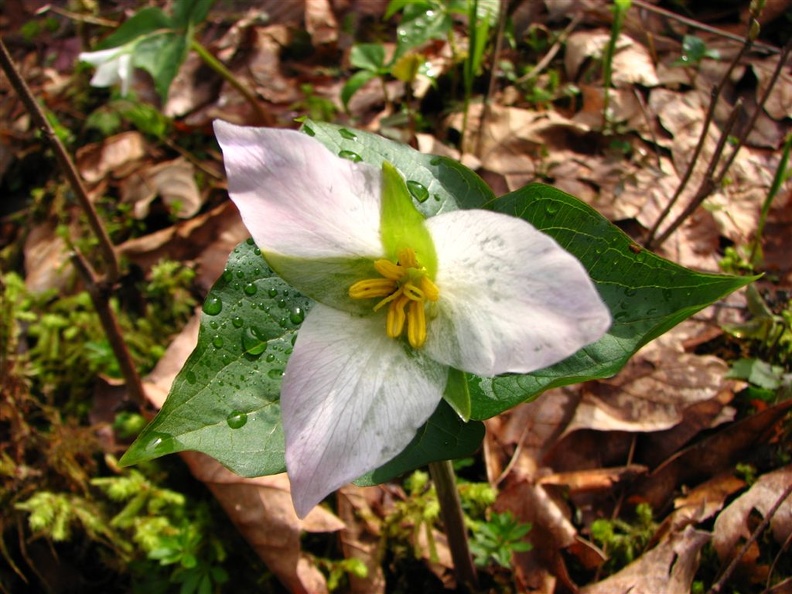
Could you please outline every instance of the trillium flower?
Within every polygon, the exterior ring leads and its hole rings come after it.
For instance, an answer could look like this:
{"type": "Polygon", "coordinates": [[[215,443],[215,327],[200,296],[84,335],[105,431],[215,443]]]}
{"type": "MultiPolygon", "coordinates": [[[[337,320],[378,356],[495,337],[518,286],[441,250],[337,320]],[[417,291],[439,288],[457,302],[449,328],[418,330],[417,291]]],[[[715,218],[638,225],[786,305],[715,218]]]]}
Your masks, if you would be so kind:
{"type": "Polygon", "coordinates": [[[295,509],[301,517],[332,491],[395,458],[408,444],[441,402],[451,368],[482,376],[531,372],[558,362],[603,336],[610,324],[610,314],[579,261],[524,220],[485,210],[457,210],[426,218],[415,208],[401,174],[387,162],[380,168],[339,158],[314,139],[296,131],[241,127],[217,121],[214,128],[223,152],[230,194],[246,226],[271,267],[287,282],[317,302],[305,318],[282,378],[281,401],[287,466],[295,509]]]}
{"type": "Polygon", "coordinates": [[[129,90],[133,70],[132,55],[134,48],[134,43],[124,45],[92,52],[81,52],[78,57],[79,61],[87,62],[97,68],[95,73],[90,82],[93,87],[109,87],[119,82],[121,83],[121,96],[126,96],[129,90]]]}

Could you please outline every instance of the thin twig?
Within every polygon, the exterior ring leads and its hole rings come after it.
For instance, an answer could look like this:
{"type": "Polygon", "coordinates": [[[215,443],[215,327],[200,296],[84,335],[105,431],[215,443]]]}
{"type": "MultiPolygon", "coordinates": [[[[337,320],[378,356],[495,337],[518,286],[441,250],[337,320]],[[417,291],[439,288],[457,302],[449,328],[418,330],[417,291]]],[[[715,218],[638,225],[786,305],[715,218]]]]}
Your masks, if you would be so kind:
{"type": "Polygon", "coordinates": [[[42,134],[53,150],[64,173],[83,211],[86,215],[90,226],[99,243],[99,249],[107,267],[107,281],[112,285],[120,278],[120,268],[114,247],[98,214],[89,198],[86,190],[72,160],[19,71],[16,67],[1,37],[0,39],[0,65],[42,134]]]}
{"type": "Polygon", "coordinates": [[[461,503],[457,489],[454,471],[451,461],[447,461],[429,463],[429,468],[436,490],[449,547],[453,561],[455,574],[460,588],[476,591],[478,583],[477,574],[470,551],[461,503]]]}
{"type": "MultiPolygon", "coordinates": [[[[714,172],[729,138],[731,131],[742,108],[742,101],[740,98],[735,104],[725,124],[717,145],[704,176],[694,196],[685,208],[651,244],[653,250],[660,247],[703,202],[722,181],[722,177],[715,176],[714,172]]],[[[726,174],[722,169],[721,174],[726,174]]]]}
{"type": "MultiPolygon", "coordinates": [[[[667,18],[677,21],[689,26],[738,43],[745,43],[746,39],[736,34],[710,26],[704,23],[690,19],[657,6],[648,3],[644,0],[632,0],[633,5],[642,9],[662,15],[667,18]]],[[[778,54],[781,50],[775,46],[760,42],[755,42],[754,47],[763,51],[778,54]]]]}
{"type": "Polygon", "coordinates": [[[122,335],[122,331],[115,314],[110,305],[107,284],[98,280],[95,273],[90,265],[80,252],[75,249],[71,256],[71,260],[83,281],[87,291],[98,314],[103,328],[116,358],[125,381],[129,396],[142,410],[146,405],[145,394],[140,377],[122,335]]]}
{"type": "Polygon", "coordinates": [[[655,238],[660,226],[680,197],[690,179],[706,140],[710,125],[714,117],[715,108],[720,95],[730,78],[732,72],[752,45],[755,34],[754,20],[749,26],[749,35],[745,40],[740,50],[735,56],[719,81],[712,89],[709,106],[699,140],[686,170],[674,195],[663,210],[648,233],[644,246],[648,249],[656,249],[663,241],[656,241],[655,238]]]}
{"type": "Polygon", "coordinates": [[[784,502],[792,493],[792,484],[789,484],[774,504],[768,511],[762,521],[757,527],[735,557],[731,561],[717,581],[709,590],[707,594],[716,594],[721,591],[728,580],[737,568],[741,560],[755,542],[768,526],[779,509],[784,502]]]}

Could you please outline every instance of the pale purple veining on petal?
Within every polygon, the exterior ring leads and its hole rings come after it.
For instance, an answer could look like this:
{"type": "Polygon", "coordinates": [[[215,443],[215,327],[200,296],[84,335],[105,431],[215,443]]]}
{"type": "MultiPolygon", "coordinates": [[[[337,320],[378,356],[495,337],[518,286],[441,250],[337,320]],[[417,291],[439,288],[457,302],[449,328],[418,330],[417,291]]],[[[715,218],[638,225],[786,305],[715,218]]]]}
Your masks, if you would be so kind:
{"type": "Polygon", "coordinates": [[[446,367],[409,350],[405,343],[386,337],[381,317],[359,317],[316,304],[304,321],[284,375],[281,400],[286,447],[286,460],[296,512],[302,517],[332,491],[391,460],[406,447],[440,402],[448,374],[446,367]]]}
{"type": "Polygon", "coordinates": [[[489,211],[465,210],[443,214],[428,219],[426,223],[434,240],[438,256],[437,284],[440,289],[440,300],[436,306],[436,318],[430,321],[425,349],[429,356],[450,366],[479,375],[488,376],[510,372],[526,373],[552,365],[600,338],[610,325],[610,315],[583,266],[551,238],[520,219],[489,211]]]}
{"type": "Polygon", "coordinates": [[[354,163],[333,154],[320,143],[306,135],[292,130],[242,127],[217,120],[213,126],[222,149],[229,182],[229,194],[239,209],[246,226],[261,249],[282,256],[311,259],[332,258],[378,257],[383,251],[379,234],[380,214],[381,171],[365,163],[354,163]]]}

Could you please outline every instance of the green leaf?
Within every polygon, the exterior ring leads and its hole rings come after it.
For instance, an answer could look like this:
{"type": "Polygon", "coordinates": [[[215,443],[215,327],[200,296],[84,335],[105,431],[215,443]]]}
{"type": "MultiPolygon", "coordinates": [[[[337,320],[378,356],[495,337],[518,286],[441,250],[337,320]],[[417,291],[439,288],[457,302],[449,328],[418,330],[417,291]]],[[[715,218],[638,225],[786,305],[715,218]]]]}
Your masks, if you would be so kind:
{"type": "Polygon", "coordinates": [[[351,76],[344,85],[341,91],[340,97],[345,108],[347,108],[349,102],[354,94],[364,85],[370,80],[376,77],[377,73],[366,70],[360,70],[351,76]]]}
{"type": "Polygon", "coordinates": [[[104,39],[97,49],[106,49],[121,46],[145,36],[152,34],[158,31],[170,29],[173,25],[171,20],[161,9],[154,7],[147,7],[140,10],[118,27],[113,34],[104,39]]]}
{"type": "Polygon", "coordinates": [[[163,102],[167,99],[170,86],[187,54],[188,45],[185,32],[165,32],[148,37],[137,44],[133,56],[133,64],[149,72],[154,80],[156,90],[163,102]]]}
{"type": "MultiPolygon", "coordinates": [[[[270,269],[250,239],[236,247],[230,256],[224,273],[211,290],[204,305],[197,347],[181,370],[161,411],[143,431],[121,459],[121,465],[130,465],[179,451],[194,450],[208,454],[239,475],[251,477],[272,474],[285,470],[284,442],[279,399],[283,373],[301,322],[314,303],[286,284],[270,269]]],[[[404,451],[386,466],[370,474],[368,480],[386,480],[406,470],[411,470],[436,460],[470,455],[478,446],[483,436],[483,425],[477,422],[463,423],[444,402],[404,451]]]]}
{"type": "Polygon", "coordinates": [[[173,4],[172,15],[173,13],[173,23],[180,28],[186,28],[200,23],[204,21],[214,0],[176,0],[173,4]]]}
{"type": "Polygon", "coordinates": [[[612,327],[603,338],[556,365],[527,375],[508,375],[485,379],[468,375],[473,405],[472,419],[486,419],[537,396],[546,389],[613,375],[620,370],[639,348],[705,307],[752,281],[756,277],[737,277],[695,272],[666,260],[637,246],[628,236],[583,202],[555,188],[541,184],[531,184],[489,203],[494,210],[523,218],[552,237],[563,247],[578,258],[590,274],[613,317],[612,327]]]}
{"type": "Polygon", "coordinates": [[[382,73],[385,57],[385,50],[383,46],[379,44],[358,44],[351,47],[349,59],[352,66],[378,74],[382,73]]]}

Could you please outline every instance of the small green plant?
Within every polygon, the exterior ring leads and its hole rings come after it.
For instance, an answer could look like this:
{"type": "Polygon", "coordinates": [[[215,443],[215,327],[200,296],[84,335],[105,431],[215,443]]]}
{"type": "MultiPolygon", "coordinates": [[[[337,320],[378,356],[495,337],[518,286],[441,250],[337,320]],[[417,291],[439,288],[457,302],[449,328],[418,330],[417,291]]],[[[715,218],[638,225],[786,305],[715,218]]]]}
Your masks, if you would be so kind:
{"type": "Polygon", "coordinates": [[[605,550],[609,557],[604,566],[605,574],[611,574],[626,566],[638,557],[643,551],[656,531],[657,526],[654,521],[651,507],[645,503],[636,505],[634,521],[630,522],[617,518],[612,520],[608,519],[597,519],[591,525],[590,530],[593,540],[605,550]]]}
{"type": "Polygon", "coordinates": [[[702,60],[706,58],[716,60],[720,60],[720,54],[718,50],[707,48],[706,43],[699,37],[692,35],[684,35],[682,43],[682,56],[672,64],[675,66],[684,66],[688,67],[693,66],[699,66],[702,60]]]}
{"type": "Polygon", "coordinates": [[[347,580],[347,576],[351,575],[360,578],[366,578],[368,574],[368,568],[362,560],[355,557],[351,557],[346,559],[334,560],[315,557],[313,559],[317,565],[324,571],[327,577],[327,586],[329,591],[333,592],[338,590],[344,586],[347,580]]]}
{"type": "Polygon", "coordinates": [[[470,546],[476,565],[486,567],[494,563],[500,567],[507,568],[511,566],[512,554],[516,552],[526,552],[532,550],[532,545],[524,539],[531,529],[531,523],[521,523],[509,511],[501,513],[492,512],[488,521],[479,523],[473,532],[473,537],[470,546]]]}

